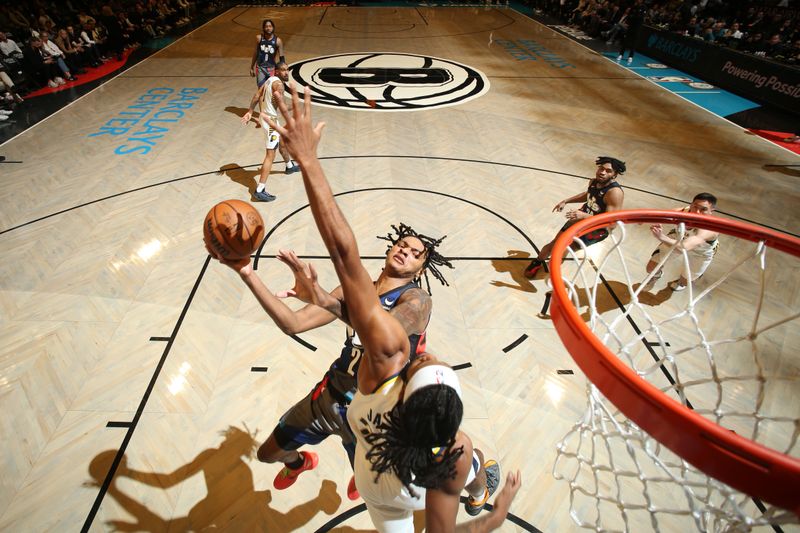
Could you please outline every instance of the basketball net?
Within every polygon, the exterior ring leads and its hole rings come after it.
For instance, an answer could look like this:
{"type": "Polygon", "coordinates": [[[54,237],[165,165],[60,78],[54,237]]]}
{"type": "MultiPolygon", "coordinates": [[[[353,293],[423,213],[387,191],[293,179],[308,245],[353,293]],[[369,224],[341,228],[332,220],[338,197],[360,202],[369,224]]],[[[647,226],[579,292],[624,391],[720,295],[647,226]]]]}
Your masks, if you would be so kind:
{"type": "MultiPolygon", "coordinates": [[[[715,261],[702,278],[693,282],[690,274],[685,292],[662,289],[655,297],[651,291],[657,271],[689,273],[690,253],[677,246],[687,237],[686,221],[699,228],[697,216],[651,211],[645,216],[622,216],[628,223],[610,218],[603,226],[615,228],[604,244],[608,252],[593,261],[594,247],[588,248],[575,236],[598,228],[597,222],[573,230],[554,248],[551,261],[554,324],[579,365],[596,384],[587,381],[587,407],[584,415],[558,444],[553,476],[568,482],[570,491],[570,515],[579,526],[600,531],[688,531],[693,523],[699,531],[746,531],[758,525],[798,524],[797,495],[789,505],[793,512],[748,495],[706,474],[717,461],[728,460],[726,449],[693,459],[694,465],[672,451],[681,446],[683,428],[658,418],[663,413],[649,404],[647,393],[621,401],[603,374],[612,370],[590,371],[580,358],[596,365],[598,357],[588,343],[566,342],[581,317],[596,338],[642,380],[655,387],[652,394],[668,397],[685,417],[701,416],[735,437],[745,437],[790,466],[797,480],[800,425],[800,369],[797,328],[798,302],[795,258],[761,242],[725,238],[726,229],[719,227],[727,261],[715,261]],[[644,280],[641,273],[656,242],[642,222],[676,223],[677,242],[644,280]],[[584,314],[569,320],[563,310],[570,305],[584,314]],[[778,303],[782,278],[791,279],[778,303]],[[618,399],[615,406],[599,389],[618,399]],[[729,298],[736,298],[736,307],[731,310],[729,298]],[[659,440],[639,427],[644,424],[659,440]],[[565,260],[559,260],[571,240],[565,260]]],[[[800,487],[775,476],[775,484],[796,495],[800,487]]],[[[742,236],[748,227],[729,233],[742,236]]],[[[729,482],[749,488],[748,481],[729,482]]]]}

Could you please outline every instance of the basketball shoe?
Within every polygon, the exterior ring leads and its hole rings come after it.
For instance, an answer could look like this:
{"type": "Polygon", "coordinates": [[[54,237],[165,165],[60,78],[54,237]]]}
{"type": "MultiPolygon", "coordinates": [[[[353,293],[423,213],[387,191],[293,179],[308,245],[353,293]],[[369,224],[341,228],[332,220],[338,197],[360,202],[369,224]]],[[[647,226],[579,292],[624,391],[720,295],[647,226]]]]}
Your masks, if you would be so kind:
{"type": "Polygon", "coordinates": [[[481,501],[476,501],[470,496],[465,504],[465,509],[468,514],[472,516],[478,515],[484,507],[488,500],[496,491],[500,480],[500,468],[498,463],[494,460],[489,460],[484,465],[486,476],[486,487],[484,495],[481,501]]]}
{"type": "Polygon", "coordinates": [[[277,197],[269,193],[265,190],[261,191],[256,191],[254,194],[255,199],[259,201],[268,202],[275,200],[277,197]]]}
{"type": "Polygon", "coordinates": [[[524,272],[525,277],[530,278],[528,279],[533,279],[537,272],[544,266],[545,262],[537,258],[534,258],[525,269],[524,272]]]}
{"type": "Polygon", "coordinates": [[[347,495],[350,500],[356,500],[360,498],[360,495],[357,489],[355,483],[355,479],[353,475],[348,484],[347,491],[347,495]]]}
{"type": "Polygon", "coordinates": [[[301,451],[300,454],[304,459],[303,465],[297,469],[291,469],[286,465],[278,474],[274,480],[273,485],[277,490],[283,490],[294,484],[297,478],[302,472],[316,468],[318,464],[318,455],[313,452],[301,451]]]}

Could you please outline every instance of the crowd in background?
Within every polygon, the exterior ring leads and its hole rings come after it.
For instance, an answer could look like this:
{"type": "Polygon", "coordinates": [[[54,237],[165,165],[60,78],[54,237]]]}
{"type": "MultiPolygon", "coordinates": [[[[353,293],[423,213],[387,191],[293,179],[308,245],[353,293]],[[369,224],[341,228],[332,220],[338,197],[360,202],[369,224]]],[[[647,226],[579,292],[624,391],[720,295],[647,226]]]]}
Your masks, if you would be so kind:
{"type": "Polygon", "coordinates": [[[800,8],[790,7],[789,0],[776,2],[729,0],[534,0],[534,7],[559,18],[564,22],[579,28],[592,37],[604,39],[609,44],[625,38],[625,34],[636,13],[637,5],[642,4],[643,23],[658,28],[788,64],[800,65],[800,8]]]}
{"type": "Polygon", "coordinates": [[[57,88],[75,80],[90,69],[96,68],[110,60],[122,60],[126,50],[135,49],[148,40],[176,31],[190,23],[195,12],[214,8],[213,0],[115,0],[109,1],[87,0],[24,0],[16,2],[0,2],[0,121],[7,120],[14,106],[24,101],[25,94],[43,87],[57,88]]]}

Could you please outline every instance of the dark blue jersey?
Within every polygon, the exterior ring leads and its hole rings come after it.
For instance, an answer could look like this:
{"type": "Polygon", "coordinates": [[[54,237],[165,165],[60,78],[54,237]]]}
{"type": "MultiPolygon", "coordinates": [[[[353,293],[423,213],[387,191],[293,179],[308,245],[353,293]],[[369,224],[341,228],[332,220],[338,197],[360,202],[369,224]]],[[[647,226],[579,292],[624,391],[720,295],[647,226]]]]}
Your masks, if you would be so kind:
{"type": "Polygon", "coordinates": [[[258,47],[257,66],[273,68],[276,66],[278,58],[277,55],[278,49],[277,38],[274,34],[271,38],[267,39],[262,35],[259,42],[258,47]]]}
{"type": "Polygon", "coordinates": [[[613,188],[621,188],[621,185],[615,181],[613,181],[604,186],[597,186],[593,180],[589,186],[587,193],[587,202],[579,209],[582,211],[594,215],[606,212],[607,208],[607,205],[603,197],[613,188]]]}
{"type": "MultiPolygon", "coordinates": [[[[357,335],[352,328],[348,325],[345,344],[340,355],[333,363],[327,372],[323,383],[327,383],[329,388],[341,393],[349,400],[355,392],[357,371],[363,354],[363,348],[357,335]]],[[[412,282],[387,292],[379,296],[381,306],[388,311],[392,309],[407,290],[419,288],[417,284],[412,282]]],[[[426,345],[426,335],[424,331],[420,334],[413,334],[409,336],[410,348],[410,360],[413,360],[416,356],[425,351],[426,345]]]]}

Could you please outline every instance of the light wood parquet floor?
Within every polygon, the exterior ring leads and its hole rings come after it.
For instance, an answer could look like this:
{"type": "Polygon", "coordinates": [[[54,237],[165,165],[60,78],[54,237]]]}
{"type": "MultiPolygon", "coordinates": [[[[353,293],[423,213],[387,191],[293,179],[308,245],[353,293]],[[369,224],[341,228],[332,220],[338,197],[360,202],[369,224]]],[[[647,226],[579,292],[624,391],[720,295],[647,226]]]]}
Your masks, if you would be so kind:
{"type": "MultiPolygon", "coordinates": [[[[797,157],[661,89],[512,10],[489,8],[236,8],[227,12],[2,146],[4,155],[23,164],[3,166],[0,187],[0,385],[1,424],[0,531],[182,531],[215,527],[227,531],[316,531],[358,504],[344,496],[351,471],[338,442],[331,438],[319,447],[321,465],[284,492],[271,488],[278,467],[257,463],[253,452],[286,409],[314,385],[340,349],[345,330],[338,323],[300,335],[305,345],[279,332],[233,272],[209,260],[202,244],[201,223],[210,206],[228,197],[249,200],[263,152],[263,132],[239,123],[256,83],[246,74],[261,18],[273,18],[290,63],[339,54],[398,53],[443,58],[479,70],[491,83],[487,93],[458,105],[402,113],[315,106],[316,119],[327,121],[319,156],[372,272],[379,272],[386,242],[376,239],[401,220],[430,235],[447,235],[442,248],[456,268],[445,272],[450,287],[433,284],[434,309],[428,347],[453,365],[471,364],[459,372],[465,387],[466,429],[481,449],[507,469],[521,468],[524,485],[511,511],[525,523],[546,532],[578,530],[569,517],[569,489],[551,476],[556,444],[584,413],[584,380],[548,319],[537,316],[547,290],[544,279],[524,279],[525,258],[552,238],[564,219],[550,210],[560,200],[585,189],[598,154],[627,160],[625,206],[631,208],[676,208],[703,190],[717,194],[722,215],[800,234],[798,173],[780,165],[797,164],[797,157]],[[170,120],[147,132],[131,112],[171,107],[170,120]],[[537,58],[522,61],[509,53],[508,42],[537,42],[537,58]],[[117,475],[100,490],[112,464],[117,475]]],[[[277,162],[268,184],[277,201],[258,205],[270,233],[257,269],[271,290],[287,289],[292,275],[272,257],[282,247],[306,256],[326,256],[308,210],[300,175],[285,175],[277,162]]],[[[726,333],[753,301],[749,289],[736,285],[716,295],[703,314],[710,328],[726,333]]],[[[772,275],[769,313],[798,308],[798,262],[781,256],[772,275]]],[[[787,375],[798,376],[798,364],[779,354],[795,354],[800,340],[790,327],[768,342],[787,375]]],[[[643,228],[634,241],[632,268],[639,277],[654,243],[643,228]]],[[[683,296],[663,291],[667,276],[653,289],[653,309],[666,314],[683,296]]],[[[338,531],[370,530],[367,513],[358,513],[333,527],[338,531]]],[[[729,238],[712,268],[722,272],[741,246],[729,238]]],[[[326,287],[337,285],[330,263],[312,258],[326,287]]],[[[797,387],[786,391],[785,405],[797,405],[797,387]]],[[[507,522],[502,531],[519,531],[521,526],[507,522]]]]}

